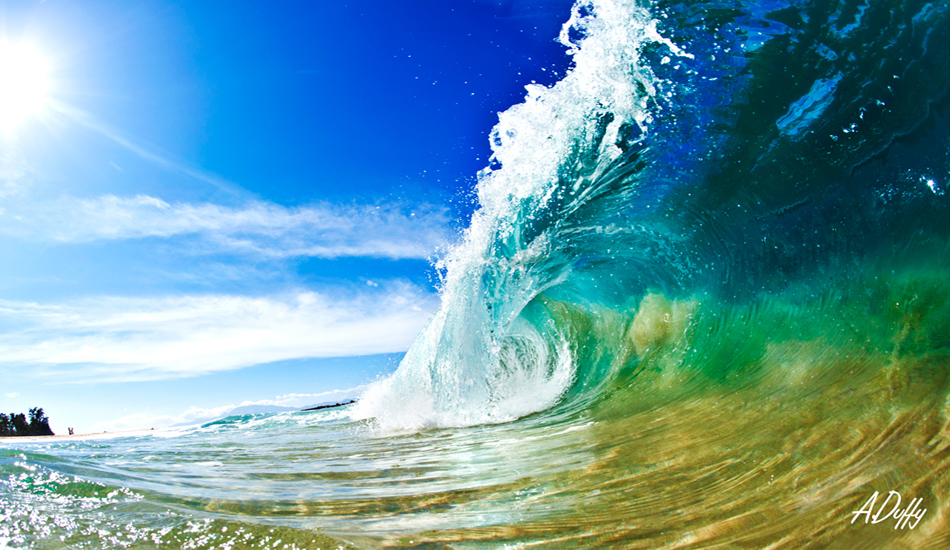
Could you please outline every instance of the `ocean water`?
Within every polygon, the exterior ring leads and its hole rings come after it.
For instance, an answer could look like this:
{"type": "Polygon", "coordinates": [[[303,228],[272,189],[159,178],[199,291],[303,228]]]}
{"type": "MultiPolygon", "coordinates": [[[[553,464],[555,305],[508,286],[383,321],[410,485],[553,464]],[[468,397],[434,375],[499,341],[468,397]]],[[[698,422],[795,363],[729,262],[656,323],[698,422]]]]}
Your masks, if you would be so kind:
{"type": "Polygon", "coordinates": [[[922,548],[950,548],[950,122],[946,95],[950,78],[950,6],[947,2],[850,0],[701,2],[597,0],[578,2],[559,37],[573,54],[574,68],[552,87],[528,86],[526,100],[502,113],[492,135],[493,161],[479,176],[477,209],[461,242],[440,260],[442,304],[392,377],[375,384],[356,405],[320,411],[232,417],[192,429],[107,439],[4,443],[0,450],[0,548],[922,548]],[[893,490],[912,513],[905,521],[883,501],[893,490]]]}

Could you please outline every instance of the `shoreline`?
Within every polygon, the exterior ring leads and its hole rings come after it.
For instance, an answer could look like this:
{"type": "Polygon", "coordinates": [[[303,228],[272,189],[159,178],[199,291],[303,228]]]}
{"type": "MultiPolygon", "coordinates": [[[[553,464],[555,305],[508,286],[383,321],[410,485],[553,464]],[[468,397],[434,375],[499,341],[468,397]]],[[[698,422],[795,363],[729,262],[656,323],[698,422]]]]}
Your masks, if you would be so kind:
{"type": "Polygon", "coordinates": [[[100,439],[119,436],[138,435],[161,431],[161,429],[150,428],[146,429],[137,429],[108,432],[98,432],[68,435],[36,436],[8,436],[0,437],[0,442],[25,442],[34,443],[48,441],[97,439],[100,439]]]}
{"type": "MultiPolygon", "coordinates": [[[[47,441],[74,440],[99,439],[121,436],[141,435],[165,431],[171,429],[189,427],[226,418],[226,416],[216,419],[206,420],[187,426],[174,426],[162,428],[145,428],[105,432],[95,432],[69,435],[27,436],[4,436],[0,437],[0,443],[19,441],[19,442],[36,443],[47,441]]],[[[293,412],[306,412],[341,407],[355,403],[358,399],[351,399],[341,402],[302,409],[293,412]]]]}

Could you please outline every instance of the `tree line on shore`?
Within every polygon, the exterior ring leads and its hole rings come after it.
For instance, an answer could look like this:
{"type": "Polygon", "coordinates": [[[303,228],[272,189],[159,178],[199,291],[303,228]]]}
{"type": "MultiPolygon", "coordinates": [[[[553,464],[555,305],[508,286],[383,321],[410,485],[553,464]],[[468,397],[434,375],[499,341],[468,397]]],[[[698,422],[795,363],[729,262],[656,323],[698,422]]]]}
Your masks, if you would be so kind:
{"type": "Polygon", "coordinates": [[[42,408],[37,407],[29,409],[29,418],[22,413],[12,413],[8,415],[0,412],[0,437],[19,436],[35,436],[54,435],[49,425],[49,420],[42,408]]]}

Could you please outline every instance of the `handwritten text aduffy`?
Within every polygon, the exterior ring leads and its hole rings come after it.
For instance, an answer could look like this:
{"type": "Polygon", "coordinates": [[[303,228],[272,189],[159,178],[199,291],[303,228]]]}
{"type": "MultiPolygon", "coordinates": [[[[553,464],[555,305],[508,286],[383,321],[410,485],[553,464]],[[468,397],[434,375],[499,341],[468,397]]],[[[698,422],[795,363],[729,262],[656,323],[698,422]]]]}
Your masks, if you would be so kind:
{"type": "Polygon", "coordinates": [[[886,499],[880,505],[876,513],[872,514],[880,493],[876,491],[858,511],[852,512],[853,516],[851,523],[854,524],[863,514],[865,523],[877,524],[890,518],[896,521],[895,529],[903,529],[904,527],[915,528],[928,509],[917,510],[923,499],[919,498],[912,499],[906,508],[900,510],[901,496],[897,491],[890,490],[886,499]],[[889,503],[893,506],[890,510],[884,513],[889,503]]]}

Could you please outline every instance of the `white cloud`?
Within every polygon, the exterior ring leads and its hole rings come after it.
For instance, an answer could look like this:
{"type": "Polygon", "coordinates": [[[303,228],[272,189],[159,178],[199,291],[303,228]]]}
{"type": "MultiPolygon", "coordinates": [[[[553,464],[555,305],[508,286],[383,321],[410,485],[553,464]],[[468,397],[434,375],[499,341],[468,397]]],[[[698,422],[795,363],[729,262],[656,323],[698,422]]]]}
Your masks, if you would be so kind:
{"type": "Polygon", "coordinates": [[[16,398],[20,395],[19,394],[18,392],[13,392],[9,393],[6,393],[5,395],[10,398],[16,398]]]}
{"type": "Polygon", "coordinates": [[[151,298],[103,297],[61,304],[0,301],[0,323],[13,328],[0,335],[0,366],[28,366],[34,375],[69,382],[154,380],[190,376],[295,358],[351,356],[405,351],[437,306],[438,296],[406,283],[388,283],[372,289],[364,287],[342,298],[306,291],[282,296],[254,297],[227,295],[198,295],[151,298]]]}
{"type": "Polygon", "coordinates": [[[330,258],[359,256],[397,259],[426,258],[451,238],[446,210],[428,206],[418,206],[416,212],[393,206],[315,204],[299,207],[286,207],[268,202],[251,202],[236,208],[210,203],[168,203],[158,198],[145,195],[126,197],[105,195],[92,199],[61,198],[57,200],[34,204],[7,205],[6,211],[0,214],[0,233],[33,240],[68,243],[192,235],[201,236],[214,246],[213,252],[226,251],[275,258],[302,256],[330,258]]]}

